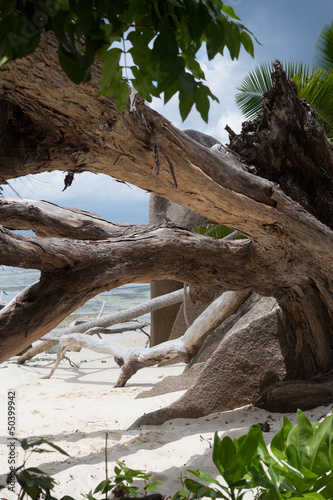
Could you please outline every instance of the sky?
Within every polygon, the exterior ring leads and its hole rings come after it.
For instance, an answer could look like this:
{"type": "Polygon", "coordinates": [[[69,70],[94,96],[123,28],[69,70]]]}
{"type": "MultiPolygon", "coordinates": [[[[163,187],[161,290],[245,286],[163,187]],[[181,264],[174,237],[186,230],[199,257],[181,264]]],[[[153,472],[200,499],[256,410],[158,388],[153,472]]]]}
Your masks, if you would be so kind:
{"type": "MultiPolygon", "coordinates": [[[[254,59],[243,50],[238,60],[232,61],[226,49],[224,57],[218,56],[212,61],[208,61],[202,49],[199,61],[205,73],[207,84],[220,102],[211,104],[208,125],[202,120],[196,110],[192,111],[186,120],[182,123],[178,109],[178,98],[172,98],[166,106],[160,99],[154,99],[150,105],[180,129],[185,130],[191,128],[211,135],[223,143],[228,143],[228,136],[224,129],[227,124],[238,134],[243,118],[235,103],[234,98],[238,86],[247,73],[260,63],[273,61],[277,58],[281,61],[296,61],[311,62],[314,47],[319,33],[324,24],[333,20],[333,0],[230,0],[225,2],[232,6],[246,27],[253,32],[261,45],[255,43],[255,55],[254,59]]],[[[71,187],[63,191],[65,172],[54,172],[29,176],[11,181],[11,187],[5,187],[4,196],[46,200],[64,207],[74,207],[96,213],[108,220],[133,224],[148,224],[149,194],[134,186],[130,187],[116,182],[111,178],[101,174],[96,175],[88,173],[76,175],[71,187]]]]}

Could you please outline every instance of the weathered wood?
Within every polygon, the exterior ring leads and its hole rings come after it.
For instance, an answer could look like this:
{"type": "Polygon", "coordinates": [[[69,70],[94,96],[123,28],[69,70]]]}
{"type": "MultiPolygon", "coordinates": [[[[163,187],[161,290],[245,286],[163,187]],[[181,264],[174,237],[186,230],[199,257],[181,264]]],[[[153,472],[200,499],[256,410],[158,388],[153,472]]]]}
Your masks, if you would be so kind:
{"type": "Polygon", "coordinates": [[[333,178],[332,145],[315,119],[315,113],[304,101],[300,102],[298,98],[296,85],[288,79],[279,62],[275,61],[274,65],[275,71],[272,76],[275,87],[265,93],[263,105],[257,119],[251,122],[244,122],[241,135],[232,137],[230,147],[239,154],[248,163],[254,166],[258,175],[279,184],[285,193],[330,227],[333,228],[333,178]]]}
{"type": "MultiPolygon", "coordinates": [[[[7,359],[54,328],[68,315],[98,293],[129,283],[148,282],[155,279],[177,279],[190,285],[192,297],[212,299],[216,293],[224,289],[237,288],[236,274],[239,274],[239,285],[243,288],[243,276],[249,273],[249,282],[254,269],[255,254],[251,250],[251,244],[248,240],[224,242],[201,236],[180,229],[143,227],[141,231],[130,237],[87,242],[75,240],[40,238],[12,234],[0,228],[1,260],[3,264],[39,269],[42,271],[39,281],[20,293],[15,299],[2,310],[0,317],[1,361],[7,359]],[[187,255],[187,265],[183,265],[183,255],[187,255]],[[24,331],[21,325],[25,325],[24,331]]],[[[266,289],[266,281],[262,284],[266,289]]]]}
{"type": "MultiPolygon", "coordinates": [[[[96,97],[100,70],[98,62],[93,69],[91,83],[77,87],[69,81],[59,69],[55,42],[51,35],[46,36],[35,54],[7,65],[0,70],[1,156],[0,183],[23,174],[61,169],[73,174],[84,171],[101,172],[132,183],[178,203],[217,222],[229,225],[250,238],[242,242],[216,242],[173,228],[126,228],[118,225],[108,234],[103,221],[96,221],[100,232],[91,227],[83,239],[65,221],[57,234],[53,222],[52,236],[69,230],[69,239],[49,238],[43,214],[26,217],[25,227],[35,227],[44,238],[31,238],[12,235],[4,230],[0,231],[0,263],[43,270],[41,279],[1,312],[0,321],[1,348],[5,359],[50,330],[64,317],[98,292],[129,282],[149,281],[153,279],[177,279],[189,284],[192,296],[212,296],[226,290],[251,290],[276,297],[286,317],[286,340],[289,349],[286,361],[289,378],[309,377],[330,369],[332,362],[333,303],[332,198],[333,147],[317,124],[309,106],[298,100],[296,90],[286,78],[279,64],[275,64],[275,86],[266,97],[262,113],[254,124],[246,125],[241,135],[233,138],[232,147],[237,153],[219,154],[197,144],[137,98],[120,117],[112,98],[96,97]],[[159,175],[155,171],[156,147],[159,153],[159,175]]],[[[10,227],[23,222],[14,205],[6,208],[10,227]]],[[[81,213],[79,226],[85,226],[81,213]]]]}
{"type": "Polygon", "coordinates": [[[258,399],[255,403],[255,406],[274,412],[294,412],[300,409],[304,411],[308,410],[316,406],[327,405],[331,404],[333,399],[333,380],[322,383],[310,381],[289,381],[277,383],[269,387],[258,399]]]}
{"type": "Polygon", "coordinates": [[[248,297],[251,292],[242,292],[225,292],[211,304],[207,308],[193,323],[182,337],[174,340],[170,340],[148,349],[128,349],[114,342],[94,337],[90,337],[85,334],[74,334],[62,335],[59,340],[57,360],[49,375],[43,378],[50,378],[59,364],[62,358],[62,351],[64,347],[87,348],[97,352],[114,356],[117,363],[123,369],[114,387],[123,387],[132,375],[142,368],[159,364],[160,362],[177,358],[181,361],[189,362],[198,351],[209,334],[223,321],[233,314],[248,297]]]}
{"type": "Polygon", "coordinates": [[[44,237],[60,237],[83,240],[87,239],[92,240],[102,240],[111,236],[115,237],[124,235],[124,230],[131,230],[135,231],[135,226],[130,226],[127,224],[115,223],[106,220],[97,215],[73,208],[63,208],[51,203],[44,201],[34,201],[26,199],[12,198],[1,197],[0,200],[0,224],[7,229],[24,230],[31,230],[35,232],[37,236],[44,237]]]}
{"type": "MultiPolygon", "coordinates": [[[[113,325],[131,320],[157,309],[176,303],[183,301],[183,290],[178,290],[178,291],[162,296],[155,298],[126,310],[106,315],[100,318],[65,328],[53,333],[52,337],[54,338],[75,333],[87,333],[91,330],[97,328],[105,328],[113,325]]],[[[42,352],[52,347],[56,343],[48,339],[41,344],[34,346],[18,359],[18,363],[21,364],[42,352]]]]}

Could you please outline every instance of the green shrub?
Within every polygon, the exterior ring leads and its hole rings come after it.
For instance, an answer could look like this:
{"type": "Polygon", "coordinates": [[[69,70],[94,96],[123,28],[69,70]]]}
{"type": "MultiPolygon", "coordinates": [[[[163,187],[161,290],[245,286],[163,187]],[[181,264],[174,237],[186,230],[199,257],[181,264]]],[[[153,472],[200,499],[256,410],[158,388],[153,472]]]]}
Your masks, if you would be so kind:
{"type": "Polygon", "coordinates": [[[271,444],[271,454],[267,449],[259,424],[251,426],[247,434],[233,440],[227,436],[221,440],[216,432],[214,438],[213,461],[226,484],[225,486],[199,469],[186,471],[199,479],[215,486],[206,485],[183,474],[181,478],[182,489],[174,495],[174,500],[208,497],[213,499],[220,498],[231,500],[242,499],[248,489],[256,490],[256,500],[304,499],[315,500],[333,499],[332,444],[333,439],[332,414],[320,423],[311,423],[302,412],[298,409],[297,422],[295,426],[284,416],[280,430],[274,437],[271,444]]]}

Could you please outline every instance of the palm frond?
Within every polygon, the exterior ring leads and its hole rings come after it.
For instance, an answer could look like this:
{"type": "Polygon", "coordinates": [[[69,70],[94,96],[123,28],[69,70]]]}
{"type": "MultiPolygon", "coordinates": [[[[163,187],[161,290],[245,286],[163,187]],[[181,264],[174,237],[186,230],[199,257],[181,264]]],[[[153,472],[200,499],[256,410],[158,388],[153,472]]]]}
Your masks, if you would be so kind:
{"type": "MultiPolygon", "coordinates": [[[[238,88],[237,86],[238,93],[235,96],[236,104],[247,119],[251,120],[255,118],[259,112],[263,101],[263,94],[273,86],[271,75],[274,69],[272,64],[264,63],[254,68],[243,80],[238,88]]],[[[292,79],[297,75],[297,79],[298,83],[303,83],[304,80],[307,80],[309,72],[309,66],[301,62],[285,62],[282,65],[288,77],[292,79]]]]}
{"type": "Polygon", "coordinates": [[[242,81],[239,87],[237,87],[238,92],[235,96],[236,104],[246,118],[251,120],[255,118],[260,110],[263,98],[263,93],[270,89],[272,87],[273,83],[271,79],[273,68],[272,64],[265,63],[254,68],[253,71],[249,72],[242,81]]]}
{"type": "Polygon", "coordinates": [[[327,71],[320,69],[308,77],[308,78],[299,89],[298,93],[300,98],[304,98],[308,103],[315,110],[317,122],[324,126],[327,137],[331,140],[333,140],[333,69],[327,71]]]}
{"type": "Polygon", "coordinates": [[[312,59],[313,65],[316,69],[323,69],[327,71],[333,68],[333,21],[330,23],[325,24],[319,34],[314,50],[314,54],[312,59]]]}

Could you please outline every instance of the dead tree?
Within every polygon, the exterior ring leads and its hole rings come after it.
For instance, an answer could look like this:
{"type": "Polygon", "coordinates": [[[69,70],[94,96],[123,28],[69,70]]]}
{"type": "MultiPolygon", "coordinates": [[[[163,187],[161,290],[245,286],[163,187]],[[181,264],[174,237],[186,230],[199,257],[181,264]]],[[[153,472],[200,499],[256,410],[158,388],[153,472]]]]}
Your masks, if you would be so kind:
{"type": "Polygon", "coordinates": [[[225,291],[253,291],[276,298],[283,312],[284,342],[287,347],[285,359],[288,380],[309,379],[332,369],[333,289],[332,215],[333,211],[333,148],[308,105],[298,99],[296,87],[288,80],[279,63],[275,63],[274,88],[266,95],[261,113],[255,122],[245,123],[241,135],[233,137],[229,151],[219,154],[197,144],[132,94],[128,107],[120,117],[112,98],[97,97],[99,67],[96,62],[90,84],[74,86],[58,67],[55,41],[48,35],[35,54],[3,67],[0,72],[1,151],[0,180],[3,184],[11,178],[43,171],[62,170],[73,174],[84,171],[101,172],[146,189],[182,205],[215,221],[237,229],[249,239],[238,241],[216,241],[173,227],[143,227],[111,224],[89,215],[90,223],[78,217],[65,221],[57,207],[49,216],[57,221],[51,225],[40,207],[18,208],[13,201],[1,200],[0,264],[41,270],[41,280],[23,292],[0,313],[1,362],[15,354],[53,328],[67,315],[97,293],[131,282],[147,282],[158,279],[175,279],[189,284],[193,298],[211,298],[225,291]],[[33,228],[39,236],[35,238],[13,235],[9,229],[33,228]]]}

